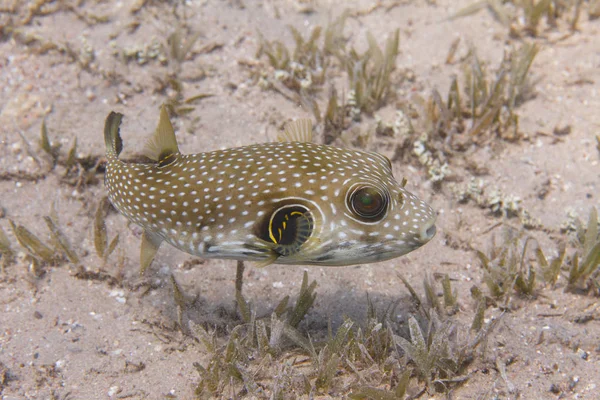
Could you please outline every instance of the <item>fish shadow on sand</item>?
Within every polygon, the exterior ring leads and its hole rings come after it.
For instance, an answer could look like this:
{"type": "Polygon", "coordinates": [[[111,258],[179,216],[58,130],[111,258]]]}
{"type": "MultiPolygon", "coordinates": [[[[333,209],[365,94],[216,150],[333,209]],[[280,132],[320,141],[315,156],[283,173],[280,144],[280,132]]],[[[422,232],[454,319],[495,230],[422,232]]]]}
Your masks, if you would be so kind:
{"type": "MultiPolygon", "coordinates": [[[[348,319],[354,322],[354,326],[363,328],[367,325],[369,317],[374,313],[378,321],[388,321],[397,326],[405,326],[409,316],[418,312],[416,304],[404,286],[399,283],[397,296],[374,291],[351,293],[347,283],[335,289],[330,288],[315,288],[316,299],[314,304],[308,311],[297,328],[299,332],[316,340],[325,339],[329,332],[335,332],[348,319]]],[[[154,301],[153,305],[161,315],[167,325],[174,326],[180,325],[184,332],[189,333],[189,321],[218,331],[225,332],[245,323],[234,299],[234,285],[228,285],[218,297],[205,295],[187,286],[175,288],[166,280],[158,289],[161,301],[154,301]],[[174,295],[179,289],[180,293],[174,295]]],[[[256,319],[269,321],[275,309],[286,294],[251,293],[243,295],[256,319]]],[[[293,307],[298,299],[299,290],[295,289],[290,295],[287,308],[293,307]]]]}

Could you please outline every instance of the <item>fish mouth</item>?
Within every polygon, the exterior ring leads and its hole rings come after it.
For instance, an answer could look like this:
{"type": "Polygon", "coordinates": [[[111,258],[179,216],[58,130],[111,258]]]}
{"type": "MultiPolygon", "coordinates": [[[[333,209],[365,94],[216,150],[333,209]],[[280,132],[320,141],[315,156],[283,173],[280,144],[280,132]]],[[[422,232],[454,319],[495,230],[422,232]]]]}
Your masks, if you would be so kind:
{"type": "Polygon", "coordinates": [[[435,226],[436,219],[437,218],[433,217],[425,223],[420,231],[419,238],[419,239],[423,244],[426,243],[432,239],[435,235],[437,231],[436,224],[435,226]]]}

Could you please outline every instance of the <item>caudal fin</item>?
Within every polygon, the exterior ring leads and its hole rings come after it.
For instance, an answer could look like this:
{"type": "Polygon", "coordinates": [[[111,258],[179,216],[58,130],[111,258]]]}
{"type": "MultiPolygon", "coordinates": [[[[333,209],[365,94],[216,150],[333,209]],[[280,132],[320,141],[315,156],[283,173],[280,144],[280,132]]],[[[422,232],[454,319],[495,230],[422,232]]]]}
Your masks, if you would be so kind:
{"type": "Polygon", "coordinates": [[[106,119],[105,123],[104,134],[106,149],[106,154],[108,159],[116,159],[122,150],[123,146],[122,139],[121,140],[119,129],[123,115],[115,112],[111,112],[106,119]]]}

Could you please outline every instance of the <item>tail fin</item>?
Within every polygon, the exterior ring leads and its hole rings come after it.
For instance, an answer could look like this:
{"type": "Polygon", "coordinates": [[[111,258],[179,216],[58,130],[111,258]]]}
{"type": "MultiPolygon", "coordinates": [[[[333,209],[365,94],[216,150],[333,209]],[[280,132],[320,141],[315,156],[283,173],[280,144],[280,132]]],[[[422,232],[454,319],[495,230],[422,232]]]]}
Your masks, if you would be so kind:
{"type": "Polygon", "coordinates": [[[106,154],[108,159],[116,159],[122,150],[123,146],[122,139],[121,140],[119,129],[123,115],[115,112],[111,112],[106,119],[105,123],[104,134],[106,149],[106,154]]]}

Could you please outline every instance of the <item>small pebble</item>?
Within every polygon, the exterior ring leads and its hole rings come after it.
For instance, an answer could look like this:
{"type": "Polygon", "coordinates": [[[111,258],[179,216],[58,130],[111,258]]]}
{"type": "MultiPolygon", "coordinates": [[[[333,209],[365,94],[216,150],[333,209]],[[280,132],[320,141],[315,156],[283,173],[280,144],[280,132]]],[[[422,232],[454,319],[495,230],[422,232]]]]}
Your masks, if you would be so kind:
{"type": "Polygon", "coordinates": [[[89,88],[85,91],[85,94],[86,98],[90,101],[92,101],[96,99],[96,96],[94,92],[89,88]]]}

